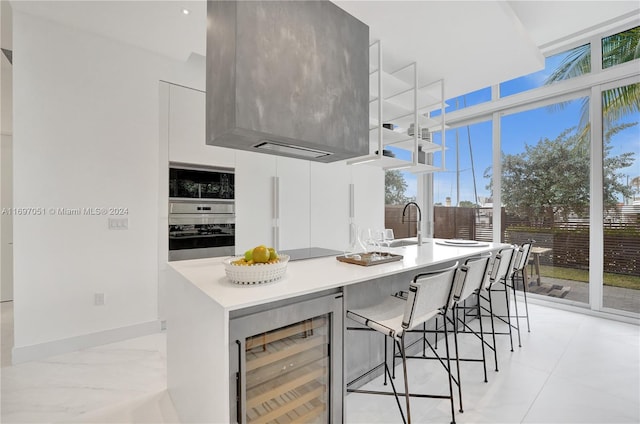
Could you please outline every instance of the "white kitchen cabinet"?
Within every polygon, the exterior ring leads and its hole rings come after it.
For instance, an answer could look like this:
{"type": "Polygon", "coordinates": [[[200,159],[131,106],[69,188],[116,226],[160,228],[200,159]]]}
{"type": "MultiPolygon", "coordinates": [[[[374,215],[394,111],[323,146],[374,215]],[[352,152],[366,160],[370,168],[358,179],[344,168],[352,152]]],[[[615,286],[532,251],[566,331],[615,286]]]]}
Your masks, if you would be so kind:
{"type": "Polygon", "coordinates": [[[385,179],[384,170],[379,167],[375,167],[359,165],[354,165],[350,167],[352,172],[352,183],[354,187],[354,213],[353,222],[361,228],[384,229],[384,210],[385,200],[384,196],[385,186],[385,179]]]}
{"type": "Polygon", "coordinates": [[[268,155],[242,151],[236,151],[235,186],[236,214],[236,231],[235,235],[236,253],[240,254],[250,248],[263,244],[272,246],[274,241],[272,228],[274,224],[273,215],[273,178],[276,174],[276,157],[268,155]]]}
{"type": "Polygon", "coordinates": [[[311,245],[316,246],[341,250],[347,248],[350,242],[349,237],[349,225],[353,224],[360,228],[382,229],[384,225],[384,172],[381,168],[358,165],[347,165],[343,162],[329,164],[311,163],[310,189],[312,194],[311,201],[311,245]]]}
{"type": "Polygon", "coordinates": [[[309,161],[284,157],[277,157],[276,164],[276,175],[279,186],[277,199],[279,203],[278,208],[279,215],[277,225],[277,247],[281,250],[302,248],[309,247],[310,239],[310,165],[309,161]]]}
{"type": "Polygon", "coordinates": [[[351,166],[347,166],[344,162],[337,162],[325,164],[313,162],[310,167],[310,192],[312,193],[310,201],[310,238],[312,246],[333,249],[345,249],[349,242],[350,195],[351,173],[351,166]]]}
{"type": "Polygon", "coordinates": [[[206,133],[205,106],[206,94],[202,91],[168,83],[169,87],[169,161],[212,166],[228,167],[232,168],[235,164],[235,150],[207,145],[205,141],[206,133]]]}
{"type": "Polygon", "coordinates": [[[280,250],[309,247],[309,209],[310,205],[309,176],[309,161],[243,151],[237,151],[236,159],[236,253],[243,253],[246,249],[262,244],[274,246],[280,250]]]}

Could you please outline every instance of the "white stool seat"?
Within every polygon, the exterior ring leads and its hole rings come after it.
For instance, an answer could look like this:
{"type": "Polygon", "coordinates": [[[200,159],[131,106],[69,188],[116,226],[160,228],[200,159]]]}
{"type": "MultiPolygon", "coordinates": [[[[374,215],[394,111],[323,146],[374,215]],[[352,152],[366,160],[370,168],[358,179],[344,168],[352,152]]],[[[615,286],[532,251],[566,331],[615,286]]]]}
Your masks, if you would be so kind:
{"type": "Polygon", "coordinates": [[[402,325],[405,309],[406,301],[400,298],[393,296],[388,296],[382,303],[368,307],[357,309],[347,311],[347,317],[359,323],[382,333],[392,338],[400,338],[404,332],[402,325]]]}

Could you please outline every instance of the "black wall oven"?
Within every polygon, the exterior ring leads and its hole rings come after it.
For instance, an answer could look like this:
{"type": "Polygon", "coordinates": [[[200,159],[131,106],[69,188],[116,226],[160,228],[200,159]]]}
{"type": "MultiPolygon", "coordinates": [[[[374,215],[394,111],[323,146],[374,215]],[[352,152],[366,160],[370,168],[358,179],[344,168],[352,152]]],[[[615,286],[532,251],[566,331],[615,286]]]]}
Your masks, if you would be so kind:
{"type": "Polygon", "coordinates": [[[213,199],[234,200],[235,173],[233,169],[225,168],[217,168],[179,163],[170,163],[169,180],[169,197],[179,199],[213,199]]]}
{"type": "Polygon", "coordinates": [[[235,252],[235,213],[234,190],[234,174],[232,169],[222,168],[211,168],[200,166],[172,163],[170,167],[169,192],[169,261],[225,256],[232,256],[235,252]]]}

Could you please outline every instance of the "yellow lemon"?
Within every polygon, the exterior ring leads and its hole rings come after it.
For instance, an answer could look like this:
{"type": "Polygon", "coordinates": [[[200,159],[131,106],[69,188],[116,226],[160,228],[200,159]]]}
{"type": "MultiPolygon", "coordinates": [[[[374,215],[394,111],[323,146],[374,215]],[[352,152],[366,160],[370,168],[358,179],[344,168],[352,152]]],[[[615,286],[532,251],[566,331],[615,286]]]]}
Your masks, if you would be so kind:
{"type": "Polygon", "coordinates": [[[262,246],[255,247],[253,250],[252,255],[254,263],[265,263],[269,261],[270,255],[269,249],[265,246],[261,245],[262,246]]]}
{"type": "Polygon", "coordinates": [[[269,259],[270,261],[274,261],[274,260],[278,259],[278,254],[274,248],[269,248],[269,259]]]}

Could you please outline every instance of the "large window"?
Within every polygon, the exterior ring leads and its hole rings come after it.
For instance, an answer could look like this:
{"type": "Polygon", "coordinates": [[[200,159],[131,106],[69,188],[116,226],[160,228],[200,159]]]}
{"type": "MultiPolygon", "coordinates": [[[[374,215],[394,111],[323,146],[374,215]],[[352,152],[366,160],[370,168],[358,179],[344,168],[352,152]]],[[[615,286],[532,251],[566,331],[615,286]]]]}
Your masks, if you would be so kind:
{"type": "Polygon", "coordinates": [[[630,84],[602,91],[603,140],[604,175],[603,188],[604,209],[603,290],[603,306],[610,308],[632,312],[640,313],[640,124],[639,102],[640,84],[630,84]]]}
{"type": "Polygon", "coordinates": [[[501,121],[502,159],[503,242],[521,244],[529,240],[536,240],[530,258],[528,291],[541,295],[562,298],[584,303],[589,302],[589,261],[590,147],[589,127],[582,116],[586,99],[578,98],[560,105],[555,104],[505,116],[501,121]]]}
{"type": "Polygon", "coordinates": [[[602,53],[602,68],[604,69],[639,58],[640,56],[640,50],[638,49],[640,37],[640,27],[636,27],[631,29],[603,38],[601,43],[602,53]]]}
{"type": "MultiPolygon", "coordinates": [[[[491,101],[491,87],[486,87],[486,88],[469,93],[453,98],[446,100],[446,113],[450,113],[454,111],[477,105],[483,103],[491,101]]],[[[434,112],[434,116],[436,115],[434,112]]]]}
{"type": "MultiPolygon", "coordinates": [[[[385,228],[393,229],[395,238],[407,238],[416,236],[416,226],[407,221],[415,220],[414,216],[406,220],[408,224],[403,224],[402,215],[404,206],[407,202],[416,201],[417,195],[417,179],[416,175],[406,171],[400,170],[389,170],[385,172],[385,228]]],[[[386,147],[398,158],[408,161],[412,160],[411,151],[390,146],[386,147]]]]}
{"type": "Polygon", "coordinates": [[[555,82],[572,78],[581,75],[588,74],[591,70],[591,55],[590,44],[586,44],[570,50],[546,58],[545,63],[545,69],[528,75],[504,82],[500,84],[500,96],[505,97],[547,85],[555,82]]]}
{"type": "Polygon", "coordinates": [[[492,161],[492,128],[490,120],[446,130],[447,149],[445,171],[435,173],[433,180],[434,219],[434,236],[438,238],[459,238],[492,241],[492,205],[490,177],[487,173],[492,161]]]}

